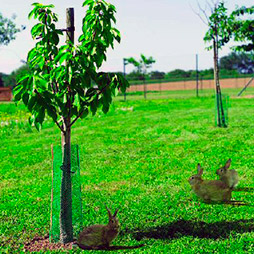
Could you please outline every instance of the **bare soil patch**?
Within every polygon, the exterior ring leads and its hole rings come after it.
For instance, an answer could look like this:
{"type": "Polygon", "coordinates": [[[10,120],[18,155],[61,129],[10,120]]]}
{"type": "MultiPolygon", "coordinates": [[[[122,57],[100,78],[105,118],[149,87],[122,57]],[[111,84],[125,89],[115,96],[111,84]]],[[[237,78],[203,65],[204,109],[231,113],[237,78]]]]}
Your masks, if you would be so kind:
{"type": "Polygon", "coordinates": [[[253,99],[254,97],[254,95],[247,95],[243,96],[235,96],[231,98],[238,99],[246,98],[249,99],[253,99]]]}
{"type": "MultiPolygon", "coordinates": [[[[161,91],[180,90],[189,90],[196,89],[196,81],[186,81],[181,81],[171,82],[161,83],[147,84],[147,91],[161,91]]],[[[249,79],[247,78],[231,78],[227,79],[222,79],[220,80],[220,84],[222,88],[237,88],[241,89],[245,86],[249,79]]],[[[213,89],[214,87],[214,81],[212,80],[199,80],[199,89],[213,89]]],[[[144,85],[142,84],[140,85],[132,85],[126,90],[130,92],[137,91],[143,91],[144,89],[144,85]]]]}
{"type": "Polygon", "coordinates": [[[62,244],[60,243],[51,243],[49,239],[49,235],[47,235],[43,237],[34,237],[30,242],[26,243],[24,247],[25,251],[31,252],[35,252],[53,250],[59,250],[63,249],[68,250],[72,249],[72,247],[73,243],[62,244]]]}

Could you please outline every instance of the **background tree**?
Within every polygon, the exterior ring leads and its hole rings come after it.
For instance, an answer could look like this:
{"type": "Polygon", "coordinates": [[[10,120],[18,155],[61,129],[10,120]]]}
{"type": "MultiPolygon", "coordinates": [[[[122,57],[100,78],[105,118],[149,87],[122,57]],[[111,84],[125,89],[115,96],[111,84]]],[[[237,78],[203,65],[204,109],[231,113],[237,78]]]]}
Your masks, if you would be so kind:
{"type": "MultiPolygon", "coordinates": [[[[14,22],[14,21],[16,17],[15,15],[10,19],[3,17],[2,13],[0,13],[0,45],[7,45],[11,42],[10,41],[15,39],[16,38],[16,34],[21,31],[21,29],[16,27],[16,25],[14,22]]],[[[24,29],[24,27],[21,28],[24,29]]]]}
{"type": "Polygon", "coordinates": [[[135,67],[137,72],[141,74],[142,74],[144,82],[144,98],[146,99],[147,88],[146,87],[145,77],[147,73],[147,71],[152,65],[156,61],[151,56],[147,58],[142,53],[141,56],[140,60],[137,60],[132,57],[130,58],[126,58],[126,61],[130,64],[131,64],[135,67]]]}
{"type": "Polygon", "coordinates": [[[137,71],[138,70],[134,70],[130,72],[131,73],[126,74],[126,78],[129,80],[144,80],[144,78],[143,74],[137,71]]]}
{"type": "Polygon", "coordinates": [[[177,69],[173,70],[169,72],[166,74],[166,78],[187,78],[191,77],[191,71],[187,71],[180,69],[177,69]]]}
{"type": "Polygon", "coordinates": [[[206,2],[209,9],[210,14],[207,13],[206,9],[203,9],[199,4],[199,13],[196,13],[201,19],[208,27],[208,30],[205,35],[204,40],[205,42],[212,43],[206,48],[209,50],[213,49],[214,67],[214,79],[216,94],[217,116],[217,125],[220,127],[227,127],[224,109],[223,107],[221,91],[219,79],[219,66],[218,62],[219,54],[219,49],[223,46],[228,42],[230,38],[230,34],[227,28],[232,24],[232,18],[229,18],[227,14],[227,9],[224,5],[224,2],[216,1],[206,2]]]}
{"type": "MultiPolygon", "coordinates": [[[[254,21],[253,17],[254,11],[254,6],[248,7],[243,6],[239,8],[236,8],[235,12],[234,10],[228,18],[227,30],[230,38],[232,38],[236,42],[241,42],[240,45],[237,45],[232,48],[237,51],[242,51],[249,52],[253,54],[254,52],[254,21]]],[[[254,79],[254,77],[252,77],[242,90],[238,94],[238,96],[240,96],[252,82],[254,79]]],[[[225,41],[225,38],[222,38],[222,42],[225,41]]]]}
{"type": "Polygon", "coordinates": [[[242,73],[249,74],[254,73],[254,55],[249,53],[239,52],[232,52],[226,56],[220,58],[219,64],[220,68],[220,69],[231,70],[236,70],[240,73],[242,73]]]}
{"type": "Polygon", "coordinates": [[[74,123],[80,118],[84,118],[90,113],[94,115],[101,106],[104,113],[108,112],[112,100],[112,96],[116,95],[120,88],[123,93],[128,85],[128,83],[121,74],[101,72],[98,71],[106,57],[107,48],[111,46],[113,48],[115,41],[120,42],[120,33],[113,25],[116,21],[114,16],[116,11],[114,6],[103,0],[86,0],[83,4],[87,9],[83,22],[82,30],[83,32],[79,38],[79,46],[74,46],[74,16],[73,9],[67,9],[67,29],[56,29],[56,24],[58,20],[57,15],[52,11],[53,5],[44,5],[37,3],[33,3],[34,9],[29,13],[29,18],[33,17],[39,21],[32,29],[31,32],[33,39],[39,38],[34,48],[28,53],[27,62],[31,72],[21,78],[18,84],[14,90],[14,98],[16,102],[22,99],[32,115],[29,119],[30,123],[40,130],[46,114],[53,120],[61,132],[63,156],[61,194],[60,233],[60,241],[64,243],[73,241],[72,216],[71,177],[71,167],[70,163],[71,159],[71,129],[74,123]],[[66,43],[59,47],[59,37],[63,35],[64,30],[67,35],[66,43]]]}
{"type": "Polygon", "coordinates": [[[3,87],[4,85],[3,76],[5,75],[2,73],[0,73],[0,87],[3,87]]]}
{"type": "Polygon", "coordinates": [[[165,72],[157,71],[151,71],[153,72],[149,73],[150,79],[164,79],[165,77],[165,72]]]}
{"type": "Polygon", "coordinates": [[[29,65],[25,64],[23,65],[17,69],[13,71],[8,75],[3,76],[4,86],[8,86],[15,87],[17,85],[19,78],[26,75],[30,73],[29,65]]]}

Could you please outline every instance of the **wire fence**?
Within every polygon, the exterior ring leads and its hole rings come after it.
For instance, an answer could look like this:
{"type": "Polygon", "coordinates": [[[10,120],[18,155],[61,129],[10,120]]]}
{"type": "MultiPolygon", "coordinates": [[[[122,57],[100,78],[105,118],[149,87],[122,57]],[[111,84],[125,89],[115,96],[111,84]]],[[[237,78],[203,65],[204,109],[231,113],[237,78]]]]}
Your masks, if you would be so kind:
{"type": "MultiPolygon", "coordinates": [[[[136,91],[136,92],[144,90],[144,86],[146,86],[147,91],[151,91],[184,90],[189,90],[196,89],[197,87],[197,81],[198,83],[198,88],[199,90],[206,89],[213,89],[214,87],[214,80],[212,79],[201,79],[195,80],[179,78],[180,79],[162,80],[136,81],[129,81],[130,85],[131,86],[127,89],[127,93],[130,92],[136,91]]],[[[252,77],[249,75],[241,75],[240,77],[230,78],[226,78],[220,79],[220,84],[222,88],[242,88],[249,82],[252,77]]]]}
{"type": "MultiPolygon", "coordinates": [[[[134,81],[129,81],[130,85],[131,86],[127,89],[127,93],[129,92],[138,91],[142,91],[144,90],[144,86],[146,86],[148,92],[149,91],[153,91],[176,90],[189,90],[196,89],[197,87],[197,80],[183,79],[175,79],[173,80],[160,80],[139,81],[140,82],[134,81]]],[[[245,86],[247,84],[251,77],[248,75],[244,76],[242,75],[241,77],[233,78],[228,78],[220,79],[220,84],[222,88],[241,88],[245,86]]],[[[199,79],[198,82],[198,88],[199,90],[206,89],[213,89],[214,87],[214,80],[212,79],[199,79]]]]}
{"type": "MultiPolygon", "coordinates": [[[[198,82],[195,80],[189,80],[185,79],[185,80],[172,81],[168,81],[162,80],[160,82],[150,83],[147,82],[137,83],[130,81],[130,86],[127,90],[125,94],[121,94],[120,96],[123,100],[127,100],[138,96],[141,100],[142,97],[147,98],[154,98],[158,97],[161,98],[165,97],[166,98],[170,97],[173,98],[182,97],[203,96],[207,96],[214,95],[215,89],[214,80],[210,79],[206,80],[199,79],[198,82]]],[[[254,96],[254,78],[247,75],[245,77],[220,79],[221,89],[231,96],[236,96],[234,97],[243,96],[254,96]]]]}

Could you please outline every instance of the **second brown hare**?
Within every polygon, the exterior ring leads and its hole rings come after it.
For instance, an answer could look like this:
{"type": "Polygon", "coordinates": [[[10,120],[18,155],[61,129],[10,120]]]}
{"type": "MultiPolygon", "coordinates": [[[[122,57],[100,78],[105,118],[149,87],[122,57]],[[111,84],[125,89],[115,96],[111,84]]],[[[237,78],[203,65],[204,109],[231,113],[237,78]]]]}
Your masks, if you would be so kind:
{"type": "Polygon", "coordinates": [[[116,216],[118,211],[118,208],[113,215],[112,215],[110,210],[106,207],[106,208],[108,212],[109,221],[107,225],[93,225],[86,228],[80,233],[77,243],[81,248],[90,248],[95,249],[99,247],[105,248],[109,247],[111,242],[116,238],[119,232],[119,228],[120,228],[118,220],[116,216]]]}
{"type": "Polygon", "coordinates": [[[202,170],[200,164],[198,164],[197,169],[198,169],[198,173],[192,176],[188,180],[195,194],[200,198],[206,202],[221,202],[230,201],[231,197],[232,189],[228,187],[225,183],[220,180],[204,180],[202,179],[203,169],[202,170]]]}
{"type": "Polygon", "coordinates": [[[239,179],[237,171],[233,169],[231,170],[229,170],[230,165],[232,160],[230,159],[228,159],[228,160],[224,166],[220,168],[216,171],[216,174],[219,175],[220,180],[227,184],[227,186],[233,189],[236,187],[239,181],[239,179]]]}

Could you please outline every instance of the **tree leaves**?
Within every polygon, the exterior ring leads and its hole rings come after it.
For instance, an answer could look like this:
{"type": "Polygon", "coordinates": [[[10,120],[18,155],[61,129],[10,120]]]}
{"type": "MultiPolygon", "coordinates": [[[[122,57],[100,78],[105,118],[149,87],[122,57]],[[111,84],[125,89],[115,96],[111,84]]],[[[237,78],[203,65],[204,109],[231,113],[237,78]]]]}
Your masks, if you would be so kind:
{"type": "Polygon", "coordinates": [[[92,1],[88,0],[84,2],[83,6],[87,5],[88,9],[86,15],[83,20],[83,28],[82,26],[83,34],[79,38],[79,40],[86,49],[85,52],[86,56],[90,63],[90,66],[94,66],[95,69],[100,68],[104,60],[106,60],[106,51],[109,46],[114,47],[114,41],[120,42],[121,37],[119,32],[116,28],[112,27],[112,23],[116,21],[114,16],[115,10],[114,6],[102,0],[100,1],[92,1]]]}
{"type": "Polygon", "coordinates": [[[5,18],[0,12],[0,45],[7,45],[13,40],[16,38],[16,34],[21,31],[21,29],[16,27],[16,26],[13,20],[16,18],[14,17],[11,19],[5,18]]]}
{"type": "Polygon", "coordinates": [[[139,60],[134,59],[133,57],[124,59],[125,63],[127,63],[132,64],[135,68],[136,66],[137,72],[138,72],[144,75],[146,74],[147,69],[151,67],[152,64],[156,62],[154,58],[153,60],[153,57],[145,57],[142,53],[141,55],[141,59],[139,60]]]}
{"type": "Polygon", "coordinates": [[[44,5],[37,3],[33,3],[33,9],[29,14],[29,18],[35,18],[38,22],[31,30],[31,35],[36,41],[35,47],[30,50],[27,57],[27,61],[32,74],[22,77],[19,81],[18,85],[14,90],[14,98],[16,102],[22,100],[32,115],[28,122],[32,123],[39,131],[46,117],[46,113],[60,128],[64,118],[68,117],[71,121],[71,125],[79,118],[85,118],[91,112],[94,116],[101,106],[103,112],[107,113],[112,102],[112,97],[118,93],[118,90],[124,91],[129,84],[122,75],[111,73],[98,72],[98,69],[106,59],[106,52],[109,47],[113,47],[115,41],[120,42],[120,32],[113,25],[116,21],[114,15],[116,11],[114,6],[103,0],[98,1],[86,0],[83,5],[88,7],[86,14],[83,20],[83,34],[79,37],[80,44],[76,46],[69,42],[62,46],[58,46],[60,38],[58,38],[64,34],[60,29],[56,29],[57,15],[52,11],[53,5],[44,5]]]}
{"type": "MultiPolygon", "coordinates": [[[[218,45],[218,48],[220,48],[229,41],[230,36],[231,38],[231,33],[229,29],[230,23],[233,21],[228,17],[227,13],[227,9],[222,1],[217,5],[216,5],[212,11],[212,14],[210,15],[208,24],[209,28],[204,37],[204,41],[206,42],[210,42],[214,40],[216,40],[218,45]]],[[[210,50],[211,48],[212,50],[212,45],[209,45],[206,49],[210,50]]]]}
{"type": "MultiPolygon", "coordinates": [[[[254,30],[254,20],[245,17],[241,19],[239,17],[245,14],[254,14],[254,6],[247,8],[243,6],[243,7],[238,8],[229,15],[227,13],[227,9],[221,1],[214,9],[212,14],[210,15],[208,24],[209,28],[205,35],[204,40],[206,42],[210,42],[216,39],[218,42],[218,48],[220,48],[230,41],[232,39],[237,42],[247,42],[247,44],[240,45],[233,47],[233,49],[238,50],[250,51],[254,49],[254,36],[253,38],[254,30]]],[[[212,45],[207,47],[208,50],[212,49],[212,45]]]]}
{"type": "Polygon", "coordinates": [[[232,34],[233,39],[237,42],[241,42],[241,45],[234,46],[233,48],[237,51],[245,51],[249,52],[254,51],[254,21],[253,17],[249,16],[254,13],[254,6],[247,8],[244,6],[242,6],[231,13],[230,17],[233,21],[229,28],[232,34]]]}

